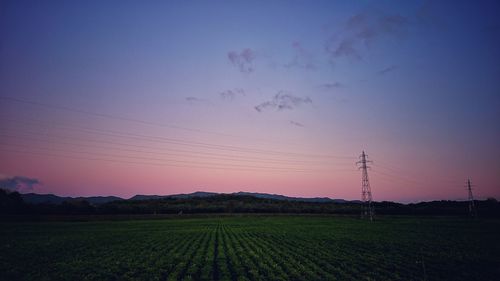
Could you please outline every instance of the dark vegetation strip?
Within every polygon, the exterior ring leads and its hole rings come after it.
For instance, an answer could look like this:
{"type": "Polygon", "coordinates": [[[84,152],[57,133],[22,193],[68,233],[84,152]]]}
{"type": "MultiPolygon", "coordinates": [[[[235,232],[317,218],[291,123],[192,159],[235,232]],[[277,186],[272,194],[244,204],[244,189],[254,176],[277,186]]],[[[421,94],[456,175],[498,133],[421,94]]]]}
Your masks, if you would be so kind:
{"type": "Polygon", "coordinates": [[[181,238],[179,243],[178,243],[176,247],[172,248],[172,250],[168,252],[164,258],[168,262],[167,266],[169,267],[165,270],[164,270],[161,276],[160,280],[166,280],[170,277],[171,273],[175,270],[176,266],[180,261],[182,257],[180,257],[186,250],[198,237],[195,232],[195,234],[189,235],[191,236],[181,238]]]}
{"type": "MultiPolygon", "coordinates": [[[[258,245],[263,249],[264,255],[270,259],[284,270],[288,276],[290,280],[309,280],[305,270],[302,264],[293,259],[284,252],[277,248],[271,243],[265,243],[263,239],[257,239],[247,234],[242,234],[249,242],[253,244],[258,245]],[[266,247],[262,244],[267,244],[267,247],[266,247]]],[[[313,280],[317,280],[317,277],[314,277],[313,280]]]]}
{"type": "Polygon", "coordinates": [[[175,233],[156,233],[156,240],[155,245],[161,250],[155,250],[156,247],[152,247],[152,252],[156,252],[156,254],[150,258],[155,260],[151,262],[153,270],[159,271],[160,275],[155,279],[163,280],[166,276],[167,272],[165,266],[171,264],[171,260],[169,258],[171,253],[177,249],[178,249],[180,245],[183,245],[183,242],[188,243],[184,240],[189,240],[188,238],[184,237],[179,234],[175,233]],[[165,244],[169,246],[161,246],[165,244]]]}
{"type": "MultiPolygon", "coordinates": [[[[91,246],[87,245],[88,249],[82,252],[76,251],[69,249],[70,256],[64,270],[76,278],[79,276],[89,276],[86,278],[94,278],[98,276],[109,278],[116,276],[127,276],[131,278],[145,278],[145,276],[152,278],[155,273],[153,269],[143,267],[150,262],[149,260],[152,252],[158,255],[157,251],[151,251],[160,243],[152,237],[142,238],[145,240],[138,240],[139,237],[133,237],[128,241],[116,242],[122,239],[116,236],[113,244],[102,244],[102,240],[98,245],[91,246]],[[133,253],[134,259],[129,255],[116,255],[122,252],[133,253]]],[[[61,263],[53,263],[51,267],[54,271],[61,263]]],[[[57,279],[57,275],[51,277],[57,279]]]]}
{"type": "MultiPolygon", "coordinates": [[[[312,245],[302,245],[303,241],[299,241],[299,239],[291,239],[289,237],[282,235],[278,235],[271,239],[277,240],[282,248],[286,251],[293,253],[294,252],[300,252],[302,257],[309,260],[314,264],[317,264],[322,270],[330,275],[337,276],[341,277],[342,273],[337,266],[333,266],[329,261],[332,261],[330,253],[325,252],[325,248],[317,248],[312,245]]],[[[339,258],[338,252],[335,258],[339,258]]]]}
{"type": "Polygon", "coordinates": [[[220,270],[219,274],[220,280],[229,280],[233,281],[236,280],[236,275],[233,270],[231,266],[231,262],[228,256],[228,250],[226,249],[226,245],[222,235],[222,221],[220,221],[218,225],[216,236],[218,245],[217,252],[217,256],[216,260],[217,266],[220,270]]]}
{"type": "MultiPolygon", "coordinates": [[[[194,243],[192,243],[190,247],[185,251],[184,256],[188,258],[187,259],[183,259],[176,267],[176,269],[172,277],[176,276],[177,280],[183,280],[192,262],[195,257],[197,252],[201,249],[203,243],[208,235],[208,231],[204,230],[201,235],[198,232],[199,239],[194,243]]],[[[171,279],[170,277],[169,275],[169,279],[171,279]]]]}
{"type": "Polygon", "coordinates": [[[347,253],[341,252],[340,249],[335,249],[335,253],[331,251],[331,246],[325,245],[321,247],[313,243],[308,243],[304,246],[304,239],[300,239],[296,238],[291,241],[290,237],[282,234],[276,234],[283,247],[285,247],[292,251],[300,252],[305,257],[306,257],[315,263],[319,265],[326,271],[336,276],[341,280],[346,279],[351,279],[353,274],[355,277],[358,273],[356,269],[354,269],[352,263],[346,264],[347,258],[351,258],[354,253],[353,252],[347,253]],[[331,263],[335,260],[335,264],[331,263]]]}
{"type": "Polygon", "coordinates": [[[213,252],[212,261],[212,280],[218,281],[219,279],[219,265],[217,261],[218,259],[218,253],[219,241],[218,236],[221,222],[219,221],[215,229],[214,236],[213,252]]]}
{"type": "MultiPolygon", "coordinates": [[[[298,251],[298,247],[289,247],[284,244],[286,240],[291,240],[285,237],[280,238],[273,236],[266,236],[250,233],[244,234],[258,241],[261,245],[273,250],[273,252],[280,253],[291,259],[291,262],[300,265],[299,268],[303,266],[308,273],[306,276],[308,279],[310,275],[309,273],[313,273],[315,280],[329,280],[336,279],[334,275],[324,269],[315,262],[312,261],[309,255],[305,255],[303,251],[298,251]]],[[[316,256],[324,256],[321,252],[315,251],[314,254],[316,256]]],[[[289,243],[296,246],[299,242],[295,240],[289,243]]]]}
{"type": "Polygon", "coordinates": [[[208,242],[206,243],[205,248],[200,258],[200,264],[198,267],[198,269],[194,275],[194,280],[213,280],[213,272],[214,268],[213,265],[215,240],[217,229],[217,225],[213,225],[209,232],[208,242]]]}
{"type": "Polygon", "coordinates": [[[243,260],[240,255],[236,253],[237,251],[234,244],[228,236],[227,233],[226,227],[224,224],[222,227],[222,234],[223,242],[226,247],[228,255],[228,259],[230,262],[230,268],[232,273],[231,275],[231,279],[240,281],[245,280],[254,280],[250,274],[250,269],[246,266],[244,264],[243,260]]]}
{"type": "MultiPolygon", "coordinates": [[[[141,240],[140,242],[134,239],[129,243],[125,243],[126,247],[123,252],[131,252],[135,254],[131,255],[124,255],[119,258],[124,259],[124,264],[118,273],[118,276],[125,276],[131,279],[142,279],[151,278],[155,272],[145,265],[150,264],[152,253],[157,253],[154,250],[156,245],[154,241],[150,236],[144,240],[146,241],[141,240]]],[[[116,256],[112,259],[116,261],[116,256]]]]}
{"type": "Polygon", "coordinates": [[[188,269],[183,277],[188,280],[192,279],[196,280],[200,280],[201,272],[205,264],[207,264],[208,249],[210,245],[212,234],[214,227],[210,225],[210,228],[206,231],[204,240],[203,241],[198,248],[192,259],[188,269]]]}
{"type": "Polygon", "coordinates": [[[263,274],[266,280],[290,280],[290,276],[284,271],[281,265],[280,265],[269,257],[267,252],[262,249],[262,247],[258,247],[259,243],[253,243],[241,237],[241,234],[235,234],[235,240],[240,241],[244,248],[246,248],[247,253],[251,256],[254,263],[260,270],[263,274]]]}
{"type": "Polygon", "coordinates": [[[176,244],[170,251],[166,252],[162,260],[166,262],[166,268],[161,270],[161,275],[160,280],[167,280],[168,277],[170,273],[174,270],[176,265],[179,261],[179,257],[176,255],[179,255],[179,251],[180,251],[184,252],[186,247],[192,243],[196,239],[196,235],[192,234],[191,235],[182,237],[179,238],[176,244]]]}
{"type": "Polygon", "coordinates": [[[294,260],[290,259],[288,252],[284,252],[274,246],[274,244],[279,243],[279,241],[273,241],[268,243],[262,239],[253,237],[249,235],[242,234],[243,238],[241,239],[246,239],[250,245],[258,245],[261,249],[265,249],[261,253],[268,259],[270,263],[274,263],[278,269],[284,272],[287,280],[306,280],[310,275],[300,271],[302,265],[294,260]]]}
{"type": "Polygon", "coordinates": [[[168,276],[167,280],[171,281],[175,280],[179,280],[179,277],[186,267],[191,258],[192,254],[196,250],[196,246],[203,240],[204,236],[200,234],[198,229],[195,234],[195,238],[192,242],[187,244],[183,249],[176,253],[177,258],[176,262],[168,276]]]}
{"type": "Polygon", "coordinates": [[[113,223],[71,223],[49,224],[5,223],[0,226],[0,280],[152,280],[165,279],[238,281],[243,280],[416,280],[497,280],[498,254],[500,250],[496,241],[500,231],[500,223],[496,221],[454,221],[439,219],[413,224],[407,219],[390,220],[363,224],[355,220],[311,218],[246,218],[188,219],[180,221],[113,223]],[[423,261],[427,276],[423,275],[423,261]]]}
{"type": "MultiPolygon", "coordinates": [[[[328,267],[337,272],[341,278],[345,278],[348,276],[354,276],[358,277],[372,270],[371,268],[379,266],[365,266],[369,263],[363,253],[352,240],[348,239],[343,240],[332,241],[331,245],[323,244],[323,248],[310,242],[299,246],[300,249],[312,249],[315,251],[322,252],[326,259],[332,266],[328,267]],[[332,248],[332,244],[337,244],[337,247],[332,248]],[[339,247],[339,244],[344,247],[339,247]]],[[[321,263],[320,259],[316,258],[316,262],[321,263]]],[[[311,252],[307,254],[311,257],[311,252]]]]}
{"type": "Polygon", "coordinates": [[[253,280],[260,280],[265,279],[263,280],[268,280],[261,270],[261,269],[258,263],[252,256],[252,252],[247,250],[245,246],[248,243],[246,243],[234,235],[233,231],[229,229],[227,232],[229,237],[236,245],[236,246],[239,250],[240,255],[241,255],[245,265],[248,267],[248,271],[250,275],[253,280]]]}

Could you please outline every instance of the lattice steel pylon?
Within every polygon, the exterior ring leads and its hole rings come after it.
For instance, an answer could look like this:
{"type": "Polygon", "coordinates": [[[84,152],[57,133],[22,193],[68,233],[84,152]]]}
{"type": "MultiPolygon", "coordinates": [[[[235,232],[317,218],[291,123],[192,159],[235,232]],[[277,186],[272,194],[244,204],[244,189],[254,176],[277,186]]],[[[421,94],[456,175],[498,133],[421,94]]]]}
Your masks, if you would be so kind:
{"type": "Polygon", "coordinates": [[[355,163],[361,166],[357,168],[359,168],[362,172],[362,191],[361,195],[362,203],[362,212],[361,214],[362,218],[369,218],[373,222],[374,214],[374,210],[372,202],[372,198],[371,189],[370,185],[367,171],[369,167],[366,163],[371,163],[372,161],[367,160],[367,156],[363,150],[360,156],[361,160],[355,163]]]}
{"type": "Polygon", "coordinates": [[[469,202],[468,207],[469,215],[472,217],[476,217],[477,213],[476,212],[475,204],[474,203],[474,199],[472,191],[472,187],[470,178],[468,178],[467,181],[468,199],[469,202]]]}

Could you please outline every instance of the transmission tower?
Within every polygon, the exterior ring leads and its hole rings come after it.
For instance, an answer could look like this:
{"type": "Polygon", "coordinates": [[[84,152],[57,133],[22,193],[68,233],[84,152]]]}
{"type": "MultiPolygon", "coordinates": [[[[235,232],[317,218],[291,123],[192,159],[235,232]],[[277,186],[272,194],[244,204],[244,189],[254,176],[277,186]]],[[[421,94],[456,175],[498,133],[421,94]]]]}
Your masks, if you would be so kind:
{"type": "Polygon", "coordinates": [[[472,187],[470,178],[468,178],[467,181],[468,199],[469,202],[468,207],[469,215],[472,217],[476,217],[477,213],[476,212],[475,204],[474,203],[474,199],[472,191],[472,187]]]}
{"type": "Polygon", "coordinates": [[[367,170],[368,170],[369,166],[367,166],[367,163],[371,163],[372,161],[367,160],[367,156],[364,151],[363,151],[360,157],[362,159],[355,164],[360,165],[359,169],[362,171],[362,215],[361,213],[362,218],[369,218],[373,222],[374,210],[372,203],[372,197],[367,170]]]}

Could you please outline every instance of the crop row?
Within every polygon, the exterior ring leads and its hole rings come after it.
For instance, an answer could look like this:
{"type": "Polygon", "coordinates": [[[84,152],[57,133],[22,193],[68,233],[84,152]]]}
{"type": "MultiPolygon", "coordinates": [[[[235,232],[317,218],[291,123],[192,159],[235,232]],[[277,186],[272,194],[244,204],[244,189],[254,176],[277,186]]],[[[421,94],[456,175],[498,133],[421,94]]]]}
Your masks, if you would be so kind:
{"type": "Polygon", "coordinates": [[[405,220],[378,221],[370,224],[359,220],[344,218],[274,217],[230,217],[226,218],[177,219],[145,221],[17,224],[4,224],[0,231],[0,280],[157,280],[162,281],[195,280],[252,281],[277,280],[419,280],[426,279],[449,280],[495,280],[499,248],[495,242],[500,232],[496,223],[483,222],[475,228],[469,228],[472,222],[450,221],[419,221],[417,226],[405,220]]]}

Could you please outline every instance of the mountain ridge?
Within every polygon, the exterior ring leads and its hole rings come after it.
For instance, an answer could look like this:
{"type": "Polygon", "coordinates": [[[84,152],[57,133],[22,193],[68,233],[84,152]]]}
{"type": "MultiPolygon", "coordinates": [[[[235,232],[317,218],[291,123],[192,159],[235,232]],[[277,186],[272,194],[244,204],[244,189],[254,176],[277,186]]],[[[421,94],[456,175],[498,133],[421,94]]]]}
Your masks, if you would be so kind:
{"type": "Polygon", "coordinates": [[[267,199],[271,199],[283,201],[313,202],[318,203],[325,203],[329,202],[334,203],[358,203],[361,201],[357,200],[334,199],[327,197],[294,197],[277,194],[262,193],[254,192],[248,192],[242,191],[230,193],[224,193],[197,191],[192,193],[186,193],[166,195],[155,195],[137,194],[127,199],[115,196],[93,196],[85,197],[81,196],[77,197],[59,196],[52,194],[43,194],[31,193],[21,194],[21,196],[25,202],[35,204],[41,204],[45,203],[54,204],[60,204],[67,201],[74,201],[85,200],[92,204],[102,204],[114,201],[130,200],[131,201],[154,200],[158,199],[175,198],[183,199],[197,197],[208,197],[220,195],[253,196],[252,197],[267,199]]]}

